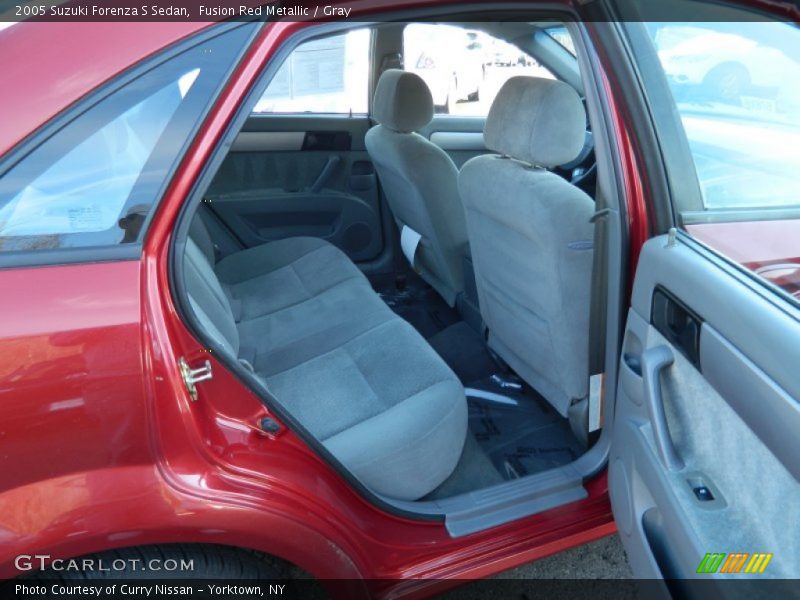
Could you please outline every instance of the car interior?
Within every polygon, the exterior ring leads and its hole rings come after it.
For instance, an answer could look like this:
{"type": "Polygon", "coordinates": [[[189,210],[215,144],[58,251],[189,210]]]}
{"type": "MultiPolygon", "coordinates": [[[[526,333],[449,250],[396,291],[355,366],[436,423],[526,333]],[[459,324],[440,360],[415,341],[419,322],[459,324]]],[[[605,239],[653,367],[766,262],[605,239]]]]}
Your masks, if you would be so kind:
{"type": "Polygon", "coordinates": [[[597,171],[582,78],[573,46],[574,28],[557,20],[501,22],[449,21],[441,26],[462,30],[465,55],[476,63],[477,90],[451,83],[444,110],[435,97],[433,77],[461,78],[442,57],[449,49],[426,46],[424,56],[408,52],[408,21],[357,26],[369,31],[367,44],[336,43],[341,31],[299,41],[264,74],[263,104],[272,86],[317,85],[323,97],[326,86],[350,86],[350,80],[321,72],[338,51],[347,68],[367,68],[368,101],[365,112],[283,111],[275,101],[267,111],[249,113],[199,201],[183,219],[191,219],[180,262],[185,317],[196,334],[230,367],[255,382],[259,395],[304,438],[383,505],[416,515],[447,515],[448,528],[457,535],[585,497],[582,482],[590,469],[575,463],[597,442],[599,425],[590,422],[590,376],[601,369],[590,368],[591,346],[603,343],[591,335],[590,306],[597,269],[593,245],[597,171]],[[281,64],[292,68],[288,84],[281,64]]]}

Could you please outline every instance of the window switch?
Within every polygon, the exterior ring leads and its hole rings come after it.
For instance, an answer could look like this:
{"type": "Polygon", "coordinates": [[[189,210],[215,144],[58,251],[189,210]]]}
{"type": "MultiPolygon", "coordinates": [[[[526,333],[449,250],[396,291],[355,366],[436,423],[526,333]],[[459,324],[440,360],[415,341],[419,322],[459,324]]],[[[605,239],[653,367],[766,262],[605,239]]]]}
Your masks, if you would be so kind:
{"type": "Polygon", "coordinates": [[[702,502],[710,501],[714,500],[714,496],[707,486],[702,485],[700,486],[693,487],[693,491],[698,500],[702,502]]]}

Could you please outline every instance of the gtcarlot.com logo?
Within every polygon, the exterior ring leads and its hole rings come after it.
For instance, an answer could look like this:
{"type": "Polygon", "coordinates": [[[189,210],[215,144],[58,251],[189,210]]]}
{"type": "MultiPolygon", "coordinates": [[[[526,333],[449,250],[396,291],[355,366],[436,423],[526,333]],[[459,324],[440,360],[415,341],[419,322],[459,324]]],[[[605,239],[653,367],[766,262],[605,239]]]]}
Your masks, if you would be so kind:
{"type": "Polygon", "coordinates": [[[61,572],[67,571],[86,572],[126,572],[135,571],[144,572],[148,571],[157,572],[179,572],[194,571],[194,559],[152,559],[144,560],[136,558],[116,558],[112,560],[107,560],[96,558],[64,559],[54,558],[46,554],[26,555],[22,554],[15,558],[15,567],[21,571],[28,571],[44,569],[61,572]]]}

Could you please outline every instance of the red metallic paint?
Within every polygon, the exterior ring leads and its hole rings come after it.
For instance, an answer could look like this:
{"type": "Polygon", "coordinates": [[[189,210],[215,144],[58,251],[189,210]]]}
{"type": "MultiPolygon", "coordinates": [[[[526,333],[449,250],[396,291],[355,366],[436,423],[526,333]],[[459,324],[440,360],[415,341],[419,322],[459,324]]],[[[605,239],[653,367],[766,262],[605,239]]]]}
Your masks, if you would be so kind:
{"type": "Polygon", "coordinates": [[[774,284],[800,300],[800,219],[749,221],[724,223],[708,223],[688,225],[686,229],[692,236],[774,284]]]}
{"type": "Polygon", "coordinates": [[[106,81],[135,63],[188,35],[205,27],[209,23],[117,23],[111,24],[93,23],[21,22],[0,31],[0,46],[3,52],[3,84],[0,88],[0,105],[5,115],[13,114],[14,118],[0,118],[0,156],[45,122],[106,81]]]}
{"type": "Polygon", "coordinates": [[[641,248],[650,236],[648,221],[647,204],[642,181],[640,177],[635,148],[628,133],[625,118],[617,105],[613,88],[605,71],[602,78],[604,94],[609,106],[609,112],[612,116],[614,126],[612,131],[622,164],[623,192],[626,204],[628,225],[628,283],[626,301],[630,297],[641,248]]]}
{"type": "MultiPolygon", "coordinates": [[[[361,497],[291,431],[269,437],[254,426],[266,410],[259,400],[196,341],[180,320],[169,293],[168,252],[171,231],[180,208],[243,97],[276,49],[306,23],[279,23],[266,28],[239,67],[191,147],[162,202],[147,238],[141,262],[136,261],[0,271],[0,288],[15,292],[0,296],[0,314],[5,315],[0,346],[4,359],[0,377],[4,474],[0,503],[0,576],[14,575],[13,556],[22,553],[47,553],[57,557],[71,557],[110,548],[150,543],[189,542],[228,544],[261,550],[292,561],[319,578],[369,578],[365,585],[352,583],[348,594],[423,595],[455,583],[432,580],[483,577],[613,533],[605,472],[587,483],[587,499],[477,534],[452,539],[441,523],[413,520],[386,513],[361,497]],[[214,368],[214,379],[199,386],[199,401],[191,402],[178,375],[177,357],[184,356],[193,364],[209,356],[214,368]]],[[[92,28],[81,39],[82,48],[105,47],[109,34],[92,28]]],[[[83,79],[87,90],[125,66],[120,61],[83,79]]],[[[19,127],[2,132],[3,148],[33,126],[33,110],[19,127]]],[[[55,103],[37,107],[39,121],[51,116],[55,103]]],[[[625,192],[640,195],[641,189],[632,185],[625,192]]],[[[82,95],[77,83],[68,98],[82,95]]],[[[631,148],[624,134],[619,140],[623,148],[631,148]]],[[[154,47],[170,42],[165,35],[154,47]]],[[[403,8],[387,1],[384,8],[403,8]]],[[[412,5],[440,4],[432,0],[412,5]]]]}

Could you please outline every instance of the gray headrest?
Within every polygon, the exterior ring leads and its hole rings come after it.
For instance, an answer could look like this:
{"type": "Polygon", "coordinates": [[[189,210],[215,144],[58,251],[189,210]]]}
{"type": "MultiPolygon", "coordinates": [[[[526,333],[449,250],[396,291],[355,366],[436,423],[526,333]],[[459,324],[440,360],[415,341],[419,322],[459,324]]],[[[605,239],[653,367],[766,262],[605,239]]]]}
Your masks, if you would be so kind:
{"type": "Polygon", "coordinates": [[[549,168],[567,163],[576,158],[584,145],[586,121],[585,110],[578,94],[572,87],[560,81],[524,76],[517,76],[507,80],[498,93],[490,109],[484,128],[484,139],[486,148],[522,161],[549,168]]]}
{"type": "Polygon", "coordinates": [[[409,132],[417,130],[428,124],[433,119],[433,102],[431,93],[423,79],[416,74],[396,69],[389,69],[382,74],[378,82],[374,96],[373,111],[374,118],[383,126],[398,132],[409,132]]]}

